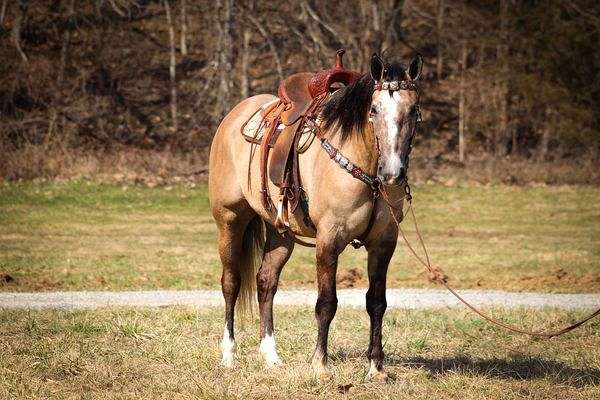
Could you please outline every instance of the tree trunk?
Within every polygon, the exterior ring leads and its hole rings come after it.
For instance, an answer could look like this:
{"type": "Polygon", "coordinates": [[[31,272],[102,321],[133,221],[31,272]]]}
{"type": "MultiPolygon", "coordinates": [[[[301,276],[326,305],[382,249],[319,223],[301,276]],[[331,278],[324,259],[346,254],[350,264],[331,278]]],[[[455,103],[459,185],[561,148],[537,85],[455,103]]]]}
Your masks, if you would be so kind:
{"type": "Polygon", "coordinates": [[[499,61],[500,69],[498,91],[500,107],[499,114],[499,127],[495,147],[496,156],[502,156],[506,154],[506,142],[509,137],[508,126],[508,39],[507,26],[508,0],[500,0],[500,42],[497,47],[497,56],[499,61]]]}
{"type": "Polygon", "coordinates": [[[232,75],[233,69],[232,65],[233,55],[232,23],[233,19],[233,9],[234,5],[233,0],[218,0],[217,4],[219,20],[219,76],[219,99],[217,111],[219,119],[222,118],[229,109],[231,104],[231,92],[233,88],[233,79],[232,75]]]}
{"type": "Polygon", "coordinates": [[[318,61],[317,68],[324,68],[328,67],[330,62],[327,56],[332,50],[327,45],[319,28],[319,17],[315,18],[316,12],[306,0],[301,2],[301,9],[302,11],[301,18],[306,24],[308,34],[313,42],[314,52],[318,61]]]}
{"type": "Polygon", "coordinates": [[[12,35],[13,42],[17,51],[24,62],[28,62],[28,58],[21,46],[21,33],[23,21],[24,21],[26,16],[28,3],[27,0],[19,0],[18,2],[17,13],[14,22],[11,35],[12,35]]]}
{"type": "Polygon", "coordinates": [[[0,26],[3,24],[6,13],[7,3],[8,0],[3,0],[2,3],[2,5],[0,9],[0,26]]]}
{"type": "Polygon", "coordinates": [[[279,53],[270,33],[266,29],[264,25],[259,21],[253,15],[248,12],[246,17],[256,28],[266,41],[269,47],[274,59],[278,76],[280,81],[284,79],[283,70],[279,53]]]}
{"type": "Polygon", "coordinates": [[[443,70],[443,45],[444,11],[445,7],[444,0],[438,0],[438,11],[436,20],[437,24],[437,49],[436,72],[436,76],[439,81],[442,78],[443,70]]]}
{"type": "Polygon", "coordinates": [[[186,0],[181,0],[181,12],[180,16],[181,20],[180,45],[182,55],[185,56],[188,54],[187,39],[187,30],[188,28],[187,23],[187,19],[186,0]]]}
{"type": "Polygon", "coordinates": [[[401,40],[402,34],[402,9],[404,4],[404,0],[391,0],[389,6],[389,10],[387,10],[387,17],[384,21],[385,32],[382,38],[382,49],[391,49],[401,40]]]}
{"type": "Polygon", "coordinates": [[[245,26],[243,32],[243,38],[241,60],[241,81],[240,85],[241,97],[245,99],[250,96],[249,67],[251,54],[250,43],[252,35],[251,29],[247,26],[245,26]]]}
{"type": "Polygon", "coordinates": [[[552,119],[552,112],[549,106],[546,106],[544,112],[544,118],[541,124],[540,135],[540,139],[537,152],[537,160],[540,162],[544,162],[547,158],[548,148],[550,137],[550,126],[552,119]]]}
{"type": "Polygon", "coordinates": [[[378,53],[381,53],[382,49],[382,44],[381,21],[379,9],[378,5],[374,3],[371,4],[372,16],[371,14],[372,22],[372,27],[373,35],[371,36],[372,40],[369,47],[378,53]]]}
{"type": "MultiPolygon", "coordinates": [[[[164,0],[164,5],[167,21],[169,34],[170,56],[170,65],[169,69],[171,88],[171,101],[170,103],[171,115],[174,133],[176,133],[178,129],[177,106],[177,97],[176,74],[175,33],[169,0],[164,0]]],[[[172,143],[172,140],[169,144],[169,147],[172,143]]]]}
{"type": "Polygon", "coordinates": [[[57,83],[62,84],[68,60],[69,49],[71,41],[71,33],[73,28],[74,22],[73,20],[75,16],[74,5],[75,0],[69,0],[68,11],[69,14],[67,26],[64,32],[63,37],[63,42],[61,47],[60,58],[60,62],[57,83]]]}
{"type": "Polygon", "coordinates": [[[466,97],[465,93],[466,87],[465,88],[467,61],[467,50],[466,41],[463,39],[461,43],[461,52],[460,75],[459,102],[459,128],[458,126],[459,134],[458,140],[459,156],[459,162],[465,162],[466,150],[465,134],[466,118],[466,97]]]}

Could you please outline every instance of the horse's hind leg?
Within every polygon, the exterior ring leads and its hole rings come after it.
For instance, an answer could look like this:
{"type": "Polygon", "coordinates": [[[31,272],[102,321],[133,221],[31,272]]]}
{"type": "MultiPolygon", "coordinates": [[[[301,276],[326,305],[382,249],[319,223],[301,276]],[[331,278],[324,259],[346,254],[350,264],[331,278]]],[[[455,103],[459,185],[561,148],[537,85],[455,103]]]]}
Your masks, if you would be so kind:
{"type": "MultiPolygon", "coordinates": [[[[234,333],[234,314],[236,302],[240,293],[243,278],[249,279],[244,268],[250,268],[247,261],[251,255],[244,254],[244,236],[248,235],[247,231],[251,225],[252,215],[240,214],[233,214],[230,210],[220,213],[217,223],[219,234],[219,253],[222,264],[222,276],[221,281],[222,291],[225,303],[225,326],[221,344],[222,356],[221,366],[232,367],[236,348],[234,333]]],[[[252,269],[251,274],[255,274],[252,269]]]]}
{"type": "Polygon", "coordinates": [[[279,277],[283,267],[288,260],[294,248],[294,243],[291,238],[280,235],[271,225],[267,224],[265,249],[261,266],[256,277],[257,283],[257,290],[260,313],[260,334],[261,340],[260,351],[268,368],[282,364],[276,350],[274,335],[273,318],[273,299],[278,287],[279,277]]]}
{"type": "Polygon", "coordinates": [[[386,277],[389,263],[395,249],[397,241],[397,229],[391,226],[379,242],[371,245],[367,244],[368,256],[368,265],[369,287],[366,296],[366,306],[370,319],[370,339],[367,354],[370,366],[367,379],[378,381],[386,381],[388,376],[383,367],[384,355],[382,344],[382,320],[387,307],[386,296],[386,277]]]}

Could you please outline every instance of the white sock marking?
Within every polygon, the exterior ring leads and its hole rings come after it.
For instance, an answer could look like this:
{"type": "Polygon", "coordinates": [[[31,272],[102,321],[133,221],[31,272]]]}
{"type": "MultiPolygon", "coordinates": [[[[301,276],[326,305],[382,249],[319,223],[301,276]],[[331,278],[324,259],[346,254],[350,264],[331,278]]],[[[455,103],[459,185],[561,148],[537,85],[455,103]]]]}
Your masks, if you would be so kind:
{"type": "Polygon", "coordinates": [[[232,368],[234,360],[234,356],[236,349],[236,345],[235,340],[231,339],[227,326],[225,326],[223,336],[221,343],[222,355],[221,365],[227,368],[232,368]]]}
{"type": "Polygon", "coordinates": [[[260,346],[260,351],[264,358],[265,358],[265,362],[267,367],[271,367],[275,366],[282,365],[282,362],[278,355],[276,350],[276,346],[274,336],[270,335],[266,335],[261,341],[260,346]]]}
{"type": "Polygon", "coordinates": [[[371,377],[377,374],[378,372],[375,362],[372,359],[370,362],[370,366],[369,371],[367,375],[367,376],[371,377]]]}

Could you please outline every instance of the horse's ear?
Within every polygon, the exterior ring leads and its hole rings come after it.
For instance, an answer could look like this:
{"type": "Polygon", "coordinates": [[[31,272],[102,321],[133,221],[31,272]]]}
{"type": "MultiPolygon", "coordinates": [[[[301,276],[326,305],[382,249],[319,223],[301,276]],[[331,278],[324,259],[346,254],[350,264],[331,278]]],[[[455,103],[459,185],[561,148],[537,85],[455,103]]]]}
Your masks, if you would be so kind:
{"type": "Polygon", "coordinates": [[[423,63],[423,59],[421,55],[417,54],[413,59],[411,62],[409,69],[409,76],[411,80],[415,81],[420,77],[422,70],[423,63]]]}
{"type": "Polygon", "coordinates": [[[371,76],[375,81],[379,81],[383,78],[384,68],[384,63],[377,53],[373,53],[371,60],[371,76]]]}

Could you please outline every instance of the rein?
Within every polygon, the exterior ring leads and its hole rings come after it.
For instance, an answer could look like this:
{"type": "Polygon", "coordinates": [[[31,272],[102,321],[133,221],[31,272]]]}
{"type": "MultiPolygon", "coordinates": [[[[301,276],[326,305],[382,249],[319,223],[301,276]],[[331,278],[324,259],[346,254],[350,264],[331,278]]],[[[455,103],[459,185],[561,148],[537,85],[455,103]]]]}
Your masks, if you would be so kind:
{"type": "Polygon", "coordinates": [[[406,192],[406,195],[402,198],[407,200],[412,218],[415,231],[422,249],[425,256],[425,260],[419,255],[411,244],[402,228],[399,220],[395,216],[393,207],[390,203],[384,188],[382,186],[382,197],[385,201],[404,241],[409,250],[429,274],[432,281],[444,287],[462,303],[482,318],[491,323],[506,329],[512,332],[537,337],[548,339],[565,334],[577,328],[592,319],[600,315],[600,308],[579,321],[556,331],[542,332],[544,331],[529,331],[515,326],[509,325],[492,317],[478,309],[465,300],[456,290],[447,283],[447,277],[441,268],[433,266],[431,263],[428,252],[418,226],[414,210],[412,206],[412,196],[409,188],[406,192]]]}

